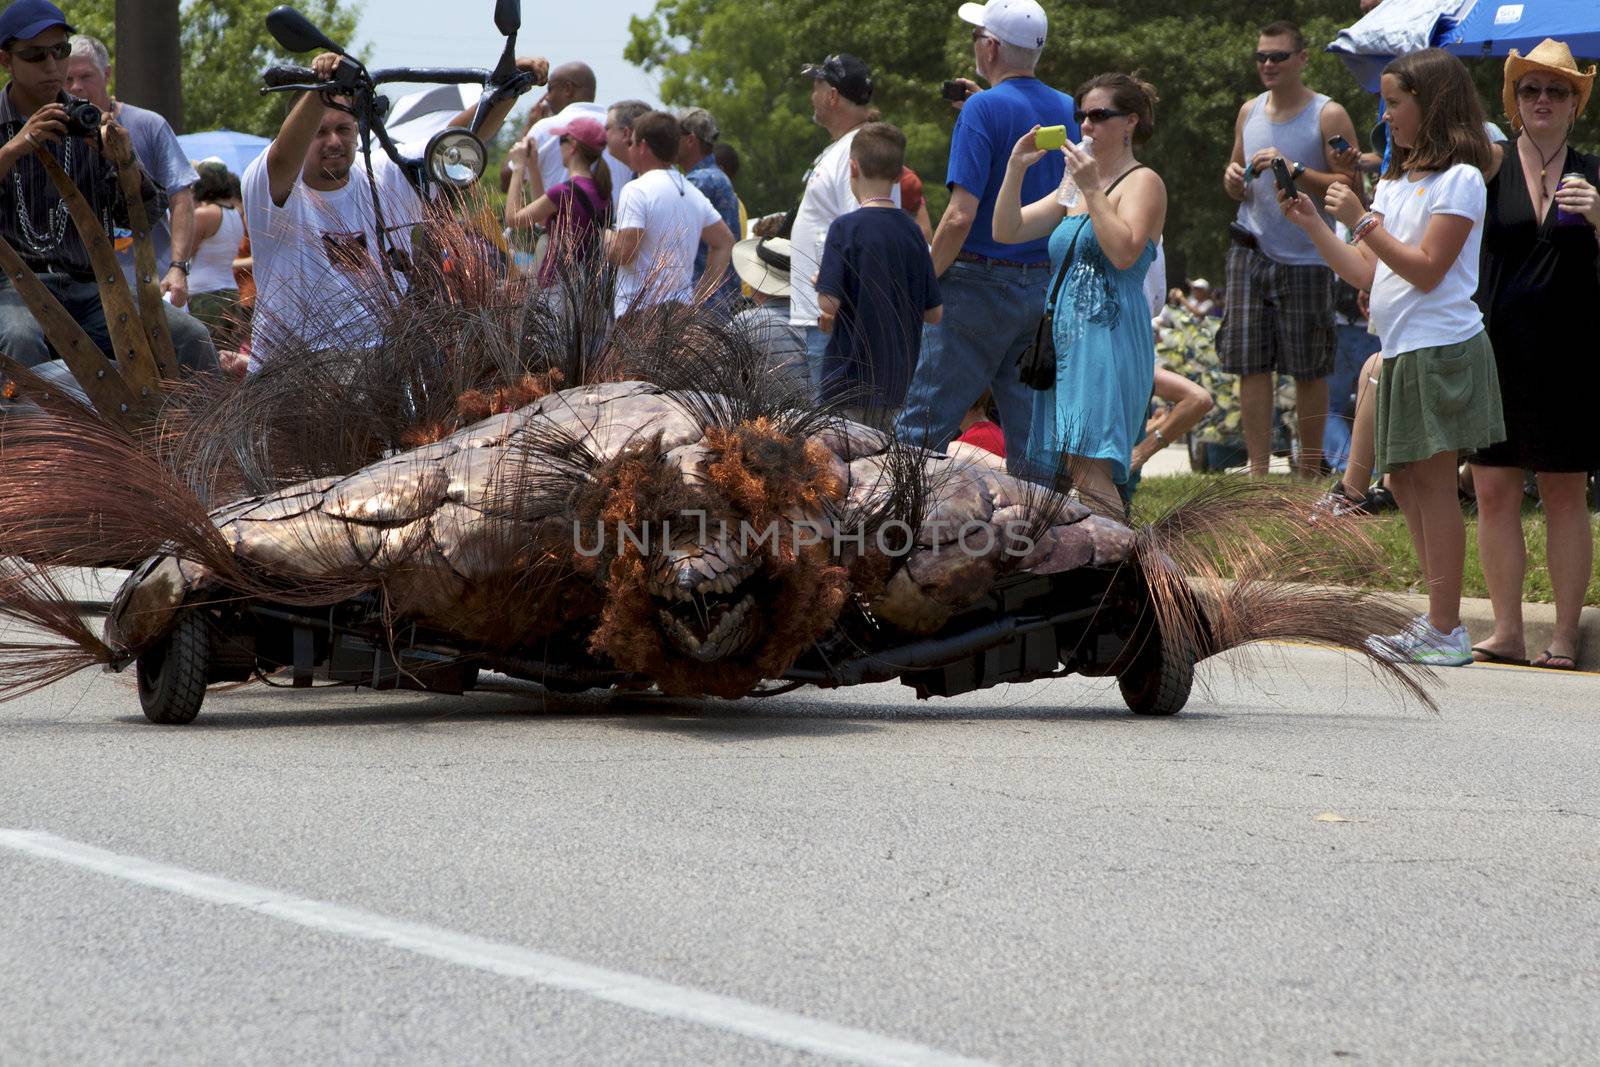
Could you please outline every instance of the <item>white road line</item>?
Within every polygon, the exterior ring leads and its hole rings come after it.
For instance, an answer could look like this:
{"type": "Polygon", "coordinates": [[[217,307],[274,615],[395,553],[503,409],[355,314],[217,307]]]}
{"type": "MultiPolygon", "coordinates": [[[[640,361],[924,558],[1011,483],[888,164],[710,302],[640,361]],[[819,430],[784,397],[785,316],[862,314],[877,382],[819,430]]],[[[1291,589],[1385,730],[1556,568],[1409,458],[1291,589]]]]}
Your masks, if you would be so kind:
{"type": "Polygon", "coordinates": [[[735,1033],[767,1043],[870,1067],[985,1067],[985,1062],[939,1051],[929,1047],[640,976],[594,966],[514,945],[293,895],[100,849],[41,831],[0,829],[0,845],[33,857],[57,861],[119,879],[214,904],[237,907],[316,930],[374,942],[443,961],[594,998],[655,1015],[735,1033]]]}

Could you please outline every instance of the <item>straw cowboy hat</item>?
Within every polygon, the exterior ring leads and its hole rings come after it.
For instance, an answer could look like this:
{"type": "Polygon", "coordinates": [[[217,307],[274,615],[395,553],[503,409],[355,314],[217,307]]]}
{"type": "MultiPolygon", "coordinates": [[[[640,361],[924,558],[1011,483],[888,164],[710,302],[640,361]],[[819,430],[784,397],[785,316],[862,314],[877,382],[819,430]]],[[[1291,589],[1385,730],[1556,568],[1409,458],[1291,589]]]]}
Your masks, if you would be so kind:
{"type": "Polygon", "coordinates": [[[1531,72],[1540,71],[1561,76],[1574,84],[1577,94],[1577,113],[1581,114],[1589,100],[1596,74],[1596,67],[1591,64],[1586,73],[1580,71],[1568,46],[1547,37],[1524,58],[1514,48],[1509,51],[1504,70],[1503,99],[1506,114],[1515,128],[1520,128],[1521,120],[1516,99],[1516,88],[1521,78],[1531,72]]]}

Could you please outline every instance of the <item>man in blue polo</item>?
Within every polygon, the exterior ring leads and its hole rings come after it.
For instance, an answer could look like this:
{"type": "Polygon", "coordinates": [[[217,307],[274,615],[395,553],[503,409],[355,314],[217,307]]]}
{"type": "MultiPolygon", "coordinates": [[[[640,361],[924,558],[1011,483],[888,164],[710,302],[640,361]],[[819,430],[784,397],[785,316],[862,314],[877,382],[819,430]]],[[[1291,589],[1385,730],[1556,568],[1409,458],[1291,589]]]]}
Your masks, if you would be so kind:
{"type": "MultiPolygon", "coordinates": [[[[921,355],[896,429],[904,440],[941,450],[956,436],[963,415],[988,388],[997,403],[1009,457],[1024,455],[1032,409],[1030,390],[1018,378],[1017,361],[1034,336],[1045,302],[1050,270],[1046,239],[1008,246],[994,241],[991,230],[993,209],[1013,146],[1032,126],[1064,125],[1075,142],[1079,137],[1073,98],[1040,82],[1033,73],[1046,39],[1046,13],[1035,0],[989,0],[988,4],[964,3],[957,14],[972,25],[976,71],[991,87],[979,92],[972,84],[953,131],[947,178],[952,197],[933,238],[932,256],[945,301],[942,322],[925,327],[921,355]]],[[[1062,154],[1049,153],[1023,177],[1022,203],[1030,203],[1054,191],[1064,174],[1062,154]]]]}

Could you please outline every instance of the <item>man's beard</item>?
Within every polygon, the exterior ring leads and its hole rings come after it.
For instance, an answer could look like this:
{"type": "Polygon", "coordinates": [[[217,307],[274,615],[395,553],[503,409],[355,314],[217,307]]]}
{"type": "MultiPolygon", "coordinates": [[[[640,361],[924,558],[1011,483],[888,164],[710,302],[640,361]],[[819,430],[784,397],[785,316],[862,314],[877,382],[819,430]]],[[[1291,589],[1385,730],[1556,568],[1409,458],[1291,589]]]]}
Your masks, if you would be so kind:
{"type": "Polygon", "coordinates": [[[319,161],[318,170],[321,177],[328,181],[341,181],[347,178],[353,164],[353,159],[349,156],[333,159],[326,159],[319,161]]]}

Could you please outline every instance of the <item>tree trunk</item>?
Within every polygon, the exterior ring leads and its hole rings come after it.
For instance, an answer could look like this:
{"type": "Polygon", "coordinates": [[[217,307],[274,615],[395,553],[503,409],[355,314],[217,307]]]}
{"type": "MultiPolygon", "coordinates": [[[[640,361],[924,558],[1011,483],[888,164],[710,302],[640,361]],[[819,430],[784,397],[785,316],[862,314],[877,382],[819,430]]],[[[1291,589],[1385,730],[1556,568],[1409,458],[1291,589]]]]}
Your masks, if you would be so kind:
{"type": "Polygon", "coordinates": [[[160,113],[178,133],[184,132],[183,119],[179,17],[180,0],[115,0],[116,52],[114,93],[118,100],[160,113]]]}

